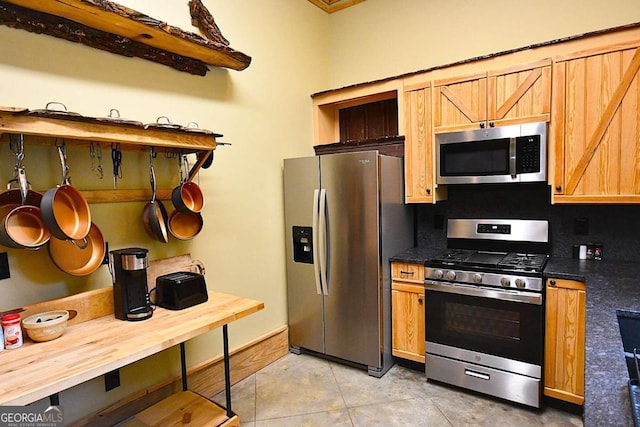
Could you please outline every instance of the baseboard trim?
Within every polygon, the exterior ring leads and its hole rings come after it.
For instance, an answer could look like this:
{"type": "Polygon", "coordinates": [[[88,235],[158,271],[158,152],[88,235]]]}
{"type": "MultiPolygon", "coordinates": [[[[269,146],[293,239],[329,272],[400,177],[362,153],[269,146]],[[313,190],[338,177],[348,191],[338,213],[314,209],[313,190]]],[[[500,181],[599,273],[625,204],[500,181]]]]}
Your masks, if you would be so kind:
{"type": "MultiPolygon", "coordinates": [[[[248,343],[230,351],[230,369],[231,383],[234,384],[253,374],[283,356],[289,352],[288,337],[288,325],[279,328],[253,340],[248,343]]],[[[82,426],[89,425],[98,427],[111,426],[158,402],[181,389],[181,379],[177,377],[155,385],[125,397],[112,405],[96,413],[75,422],[71,426],[82,426]]],[[[204,396],[212,396],[224,390],[224,368],[222,354],[189,369],[187,378],[189,389],[204,396]]]]}

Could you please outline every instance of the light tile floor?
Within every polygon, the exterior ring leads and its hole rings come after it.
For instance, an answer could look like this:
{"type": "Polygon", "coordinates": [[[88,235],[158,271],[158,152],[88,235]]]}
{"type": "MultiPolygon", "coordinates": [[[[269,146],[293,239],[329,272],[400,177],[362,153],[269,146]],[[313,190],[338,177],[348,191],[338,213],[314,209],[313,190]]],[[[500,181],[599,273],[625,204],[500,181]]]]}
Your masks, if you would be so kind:
{"type": "MultiPolygon", "coordinates": [[[[580,416],[552,408],[539,411],[436,383],[427,382],[422,372],[395,365],[380,379],[369,376],[365,371],[309,355],[288,354],[232,387],[232,409],[239,417],[243,427],[300,426],[454,426],[514,426],[521,427],[541,425],[558,426],[583,426],[580,416]]],[[[213,397],[216,402],[225,405],[224,392],[213,397]]]]}

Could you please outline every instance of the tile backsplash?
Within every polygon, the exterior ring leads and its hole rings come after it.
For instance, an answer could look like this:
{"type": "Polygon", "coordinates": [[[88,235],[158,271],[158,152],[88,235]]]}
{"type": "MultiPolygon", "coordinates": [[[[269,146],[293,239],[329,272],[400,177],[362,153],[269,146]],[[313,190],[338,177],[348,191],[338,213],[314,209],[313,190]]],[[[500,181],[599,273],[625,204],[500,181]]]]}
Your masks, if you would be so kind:
{"type": "Polygon", "coordinates": [[[512,184],[510,185],[491,185],[449,186],[449,198],[434,205],[416,205],[416,237],[418,246],[442,248],[446,248],[446,220],[452,218],[501,218],[546,219],[550,221],[552,248],[552,256],[571,257],[573,245],[591,243],[601,243],[603,247],[603,259],[622,261],[640,261],[640,205],[550,205],[550,187],[544,184],[512,184]]]}

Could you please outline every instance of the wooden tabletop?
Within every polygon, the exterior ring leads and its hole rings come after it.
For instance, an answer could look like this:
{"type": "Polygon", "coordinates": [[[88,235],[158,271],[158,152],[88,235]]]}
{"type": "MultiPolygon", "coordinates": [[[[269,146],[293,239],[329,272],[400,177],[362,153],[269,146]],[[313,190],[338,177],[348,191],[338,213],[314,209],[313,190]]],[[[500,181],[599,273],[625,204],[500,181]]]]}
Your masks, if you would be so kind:
{"type": "Polygon", "coordinates": [[[263,309],[265,304],[255,300],[209,291],[209,301],[177,312],[157,307],[151,319],[136,322],[120,321],[112,315],[104,316],[69,326],[61,337],[50,342],[34,343],[25,337],[25,344],[19,348],[0,352],[0,405],[25,405],[56,393],[114,370],[263,309]]]}

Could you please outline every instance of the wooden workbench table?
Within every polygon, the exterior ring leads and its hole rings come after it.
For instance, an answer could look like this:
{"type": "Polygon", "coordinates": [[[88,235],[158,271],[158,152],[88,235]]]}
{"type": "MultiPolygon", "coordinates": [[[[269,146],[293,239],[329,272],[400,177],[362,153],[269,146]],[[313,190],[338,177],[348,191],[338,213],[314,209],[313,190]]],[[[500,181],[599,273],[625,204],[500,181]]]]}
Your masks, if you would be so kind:
{"type": "Polygon", "coordinates": [[[184,310],[176,311],[157,308],[151,318],[138,322],[119,321],[112,314],[70,325],[60,338],[48,342],[34,343],[27,339],[21,348],[0,352],[0,405],[24,405],[47,397],[183,342],[189,339],[230,323],[264,308],[264,304],[259,301],[216,292],[209,292],[209,301],[184,310]]]}

